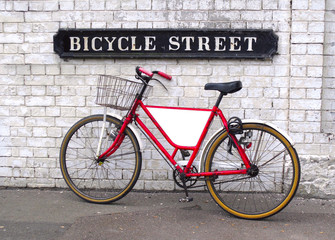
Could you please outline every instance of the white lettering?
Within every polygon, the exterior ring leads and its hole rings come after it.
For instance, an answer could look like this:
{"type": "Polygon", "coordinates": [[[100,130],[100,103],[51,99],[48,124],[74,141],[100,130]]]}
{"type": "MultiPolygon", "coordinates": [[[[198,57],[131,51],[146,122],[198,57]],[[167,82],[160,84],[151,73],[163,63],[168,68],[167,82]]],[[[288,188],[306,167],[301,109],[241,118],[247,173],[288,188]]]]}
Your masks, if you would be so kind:
{"type": "Polygon", "coordinates": [[[179,41],[179,37],[175,36],[171,36],[173,37],[170,37],[169,42],[170,43],[169,46],[169,50],[175,51],[179,50],[180,46],[180,43],[177,41],[179,41]],[[175,46],[175,47],[174,49],[171,45],[175,46]],[[175,41],[172,40],[174,39],[175,41]]]}
{"type": "Polygon", "coordinates": [[[80,42],[80,38],[78,37],[70,37],[70,51],[79,51],[81,47],[80,42]]]}
{"type": "Polygon", "coordinates": [[[257,40],[257,38],[255,37],[245,37],[245,40],[243,40],[248,42],[248,47],[247,51],[253,51],[253,40],[256,44],[257,40]]]}
{"type": "Polygon", "coordinates": [[[224,44],[224,47],[223,45],[223,44],[226,40],[226,37],[215,37],[215,51],[224,51],[226,50],[226,46],[224,44]],[[223,46],[223,47],[224,48],[219,48],[221,47],[222,47],[223,46]],[[222,40],[224,41],[221,41],[222,40]]]}
{"type": "Polygon", "coordinates": [[[107,51],[114,51],[113,46],[113,42],[115,41],[116,37],[112,37],[112,39],[110,42],[108,37],[104,37],[104,38],[108,43],[108,47],[107,51]]]}
{"type": "Polygon", "coordinates": [[[83,37],[84,41],[84,47],[83,51],[89,51],[88,44],[88,37],[83,37]]]}
{"type": "Polygon", "coordinates": [[[142,46],[140,45],[137,49],[136,46],[136,36],[131,36],[131,42],[132,46],[131,51],[141,51],[142,50],[142,46]]]}
{"type": "Polygon", "coordinates": [[[205,46],[206,51],[210,51],[209,42],[209,37],[198,37],[199,42],[199,46],[198,51],[203,51],[203,47],[205,46]]]}
{"type": "Polygon", "coordinates": [[[96,40],[100,40],[101,43],[102,41],[102,37],[94,37],[92,40],[92,49],[95,51],[102,51],[102,46],[99,46],[101,47],[97,49],[96,46],[96,40]]]}
{"type": "Polygon", "coordinates": [[[154,45],[154,40],[155,42],[156,38],[155,36],[145,36],[145,49],[143,50],[148,51],[155,51],[156,49],[156,45],[154,45]]]}
{"type": "Polygon", "coordinates": [[[129,47],[128,46],[125,48],[122,47],[122,40],[130,41],[129,40],[129,38],[127,37],[120,37],[118,40],[118,47],[120,51],[128,51],[129,47]]]}
{"type": "Polygon", "coordinates": [[[238,48],[234,48],[237,46],[238,46],[239,42],[237,42],[241,40],[241,37],[229,37],[230,41],[230,47],[229,51],[241,51],[241,47],[240,44],[238,48]]]}
{"type": "Polygon", "coordinates": [[[191,46],[190,48],[191,39],[193,43],[194,41],[194,37],[193,37],[187,36],[189,37],[182,37],[182,42],[184,42],[184,39],[186,44],[185,51],[191,51],[191,46]]]}

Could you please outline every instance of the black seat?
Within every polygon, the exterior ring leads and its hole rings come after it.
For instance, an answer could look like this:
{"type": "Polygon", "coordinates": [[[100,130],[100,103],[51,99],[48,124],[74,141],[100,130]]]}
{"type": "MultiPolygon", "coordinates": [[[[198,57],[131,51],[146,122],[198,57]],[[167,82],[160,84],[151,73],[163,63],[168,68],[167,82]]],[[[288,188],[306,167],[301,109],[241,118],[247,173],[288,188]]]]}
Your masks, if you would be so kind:
{"type": "Polygon", "coordinates": [[[229,93],[233,93],[238,91],[242,89],[242,82],[240,81],[232,81],[234,82],[220,83],[207,83],[204,88],[206,90],[217,90],[226,95],[229,93]]]}

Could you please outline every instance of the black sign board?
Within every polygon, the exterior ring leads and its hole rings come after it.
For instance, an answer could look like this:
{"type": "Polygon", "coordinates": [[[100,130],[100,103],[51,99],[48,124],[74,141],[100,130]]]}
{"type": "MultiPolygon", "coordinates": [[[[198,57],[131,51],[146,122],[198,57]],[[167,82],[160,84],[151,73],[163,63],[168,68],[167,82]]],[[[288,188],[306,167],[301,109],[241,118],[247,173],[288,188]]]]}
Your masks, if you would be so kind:
{"type": "Polygon", "coordinates": [[[204,30],[188,29],[60,29],[54,37],[54,50],[62,58],[235,58],[240,59],[245,58],[249,59],[254,58],[258,59],[271,58],[276,54],[278,45],[278,36],[271,30],[222,30],[208,29],[204,30]]]}

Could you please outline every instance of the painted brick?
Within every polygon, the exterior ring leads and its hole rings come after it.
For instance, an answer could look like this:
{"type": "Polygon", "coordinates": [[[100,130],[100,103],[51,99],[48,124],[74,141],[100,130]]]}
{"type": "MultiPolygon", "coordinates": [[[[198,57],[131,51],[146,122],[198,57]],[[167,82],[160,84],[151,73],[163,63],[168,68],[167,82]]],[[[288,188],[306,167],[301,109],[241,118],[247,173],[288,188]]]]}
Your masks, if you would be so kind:
{"type": "Polygon", "coordinates": [[[24,13],[22,12],[5,12],[1,11],[0,14],[0,22],[5,23],[3,22],[8,22],[15,23],[24,22],[24,13]]]}
{"type": "Polygon", "coordinates": [[[44,7],[44,3],[40,1],[29,1],[29,11],[42,11],[44,7]]]}

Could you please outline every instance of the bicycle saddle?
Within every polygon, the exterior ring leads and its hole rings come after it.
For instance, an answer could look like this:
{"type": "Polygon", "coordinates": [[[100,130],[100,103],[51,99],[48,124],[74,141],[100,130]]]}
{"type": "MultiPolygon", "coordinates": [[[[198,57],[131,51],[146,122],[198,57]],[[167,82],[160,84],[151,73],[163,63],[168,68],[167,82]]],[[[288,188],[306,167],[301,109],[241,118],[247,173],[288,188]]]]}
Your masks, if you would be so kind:
{"type": "Polygon", "coordinates": [[[206,90],[217,90],[226,95],[229,93],[233,93],[238,91],[242,89],[242,82],[240,81],[231,81],[233,82],[221,83],[207,83],[204,88],[206,90]]]}

